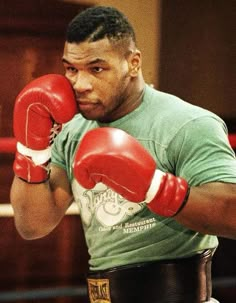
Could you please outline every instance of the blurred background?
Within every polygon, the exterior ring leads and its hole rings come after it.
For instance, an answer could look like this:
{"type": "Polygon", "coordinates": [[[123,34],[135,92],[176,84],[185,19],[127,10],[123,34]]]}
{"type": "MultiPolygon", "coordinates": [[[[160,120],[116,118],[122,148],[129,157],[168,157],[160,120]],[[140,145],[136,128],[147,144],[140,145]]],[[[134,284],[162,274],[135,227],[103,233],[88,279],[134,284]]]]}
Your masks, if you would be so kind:
{"type": "MultiPolygon", "coordinates": [[[[108,5],[115,6],[126,14],[135,28],[139,47],[143,54],[143,69],[146,82],[154,85],[157,89],[175,94],[189,102],[213,111],[225,120],[231,133],[236,133],[235,78],[235,55],[236,51],[235,38],[236,0],[230,0],[116,0],[88,0],[84,1],[28,0],[15,1],[11,0],[0,0],[0,140],[13,137],[12,116],[15,98],[21,89],[31,80],[47,73],[63,73],[61,61],[66,24],[80,11],[92,5],[108,5]]],[[[25,241],[16,233],[12,215],[0,209],[0,302],[28,302],[85,303],[85,277],[88,257],[81,226],[80,218],[74,210],[66,216],[55,230],[45,238],[32,241],[25,241]]],[[[236,296],[236,241],[220,238],[220,244],[213,261],[213,294],[222,303],[234,303],[236,296]]],[[[9,191],[13,176],[12,167],[14,153],[0,152],[0,207],[9,204],[9,191]]]]}

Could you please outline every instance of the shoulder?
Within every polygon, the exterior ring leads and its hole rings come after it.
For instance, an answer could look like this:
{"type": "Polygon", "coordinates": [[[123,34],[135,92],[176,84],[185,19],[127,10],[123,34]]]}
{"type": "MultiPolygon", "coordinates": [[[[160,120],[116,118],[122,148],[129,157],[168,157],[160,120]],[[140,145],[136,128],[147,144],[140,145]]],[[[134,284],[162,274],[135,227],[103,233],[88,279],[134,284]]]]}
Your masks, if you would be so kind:
{"type": "Polygon", "coordinates": [[[165,142],[166,147],[176,136],[179,132],[183,132],[190,134],[195,132],[196,128],[201,129],[204,134],[205,129],[209,131],[212,128],[222,129],[227,132],[226,126],[223,120],[218,116],[212,112],[208,110],[190,103],[174,95],[159,91],[148,86],[146,86],[144,97],[144,101],[146,110],[146,115],[152,124],[153,133],[156,137],[157,131],[165,142]]]}
{"type": "Polygon", "coordinates": [[[167,118],[175,117],[174,121],[178,122],[184,122],[198,118],[203,117],[207,117],[205,116],[211,117],[217,120],[222,120],[217,115],[210,111],[206,109],[193,104],[175,95],[160,91],[151,87],[146,85],[144,97],[144,101],[148,102],[151,107],[156,109],[155,113],[158,114],[158,117],[163,116],[167,118]]]}

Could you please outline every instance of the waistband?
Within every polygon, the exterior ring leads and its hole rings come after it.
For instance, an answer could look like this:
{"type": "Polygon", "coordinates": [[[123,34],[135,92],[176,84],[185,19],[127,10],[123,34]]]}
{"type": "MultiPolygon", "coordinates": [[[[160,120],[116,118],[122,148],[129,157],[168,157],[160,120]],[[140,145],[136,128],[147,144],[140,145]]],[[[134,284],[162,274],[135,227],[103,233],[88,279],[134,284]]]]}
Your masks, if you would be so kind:
{"type": "Polygon", "coordinates": [[[211,273],[211,262],[213,254],[211,250],[207,250],[202,253],[186,258],[171,260],[133,264],[128,266],[123,266],[101,271],[89,271],[87,280],[90,303],[180,303],[201,303],[210,300],[212,290],[211,273]]]}

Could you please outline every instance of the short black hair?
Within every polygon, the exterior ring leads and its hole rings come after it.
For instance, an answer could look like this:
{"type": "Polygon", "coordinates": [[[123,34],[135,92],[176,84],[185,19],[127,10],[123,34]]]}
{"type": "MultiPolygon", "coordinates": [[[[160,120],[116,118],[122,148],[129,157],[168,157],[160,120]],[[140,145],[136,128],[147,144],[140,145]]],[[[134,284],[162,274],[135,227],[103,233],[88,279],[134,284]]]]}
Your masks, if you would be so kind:
{"type": "Polygon", "coordinates": [[[86,41],[92,42],[97,41],[104,38],[108,38],[111,42],[115,42],[128,40],[136,43],[136,39],[134,30],[132,26],[125,15],[113,7],[105,6],[97,6],[86,9],[73,18],[69,24],[67,28],[66,35],[66,41],[70,43],[78,43],[86,41]]]}

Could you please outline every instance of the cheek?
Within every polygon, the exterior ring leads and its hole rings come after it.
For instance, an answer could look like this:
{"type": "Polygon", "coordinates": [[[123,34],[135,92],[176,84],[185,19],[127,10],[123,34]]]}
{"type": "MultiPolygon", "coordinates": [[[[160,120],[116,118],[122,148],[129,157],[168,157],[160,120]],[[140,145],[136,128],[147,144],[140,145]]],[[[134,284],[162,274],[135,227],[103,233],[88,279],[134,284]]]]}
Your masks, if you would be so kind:
{"type": "Polygon", "coordinates": [[[96,89],[94,84],[94,88],[97,93],[98,93],[99,97],[105,105],[105,103],[109,103],[109,100],[114,98],[112,97],[117,94],[119,91],[120,84],[119,81],[120,81],[117,77],[113,76],[114,77],[110,76],[98,81],[96,81],[96,89]]]}
{"type": "Polygon", "coordinates": [[[123,100],[126,93],[129,82],[129,78],[128,73],[125,69],[122,74],[121,71],[117,70],[116,71],[111,73],[107,73],[106,76],[96,81],[96,89],[94,89],[98,92],[100,101],[106,107],[110,107],[108,108],[114,107],[118,104],[120,103],[120,99],[122,99],[123,100]]]}
{"type": "Polygon", "coordinates": [[[121,73],[123,74],[116,72],[118,73],[109,76],[106,80],[105,86],[103,86],[107,88],[108,91],[109,89],[111,93],[115,91],[117,92],[115,93],[119,95],[124,89],[127,85],[129,80],[128,81],[127,73],[121,73]]]}
{"type": "Polygon", "coordinates": [[[75,81],[75,76],[72,76],[70,73],[66,72],[65,71],[64,75],[69,81],[72,86],[74,86],[76,79],[75,81]]]}

